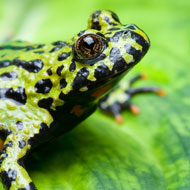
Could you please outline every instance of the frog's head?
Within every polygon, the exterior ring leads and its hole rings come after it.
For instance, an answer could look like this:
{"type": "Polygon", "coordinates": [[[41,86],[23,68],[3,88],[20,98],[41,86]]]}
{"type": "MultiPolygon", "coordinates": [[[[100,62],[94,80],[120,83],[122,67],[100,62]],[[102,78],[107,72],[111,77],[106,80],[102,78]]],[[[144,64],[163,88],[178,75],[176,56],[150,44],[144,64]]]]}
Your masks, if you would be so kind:
{"type": "Polygon", "coordinates": [[[93,96],[91,97],[99,98],[106,92],[113,87],[116,82],[120,79],[123,74],[127,72],[136,64],[137,64],[146,53],[149,48],[150,43],[148,38],[146,34],[140,29],[136,26],[131,24],[129,25],[122,25],[119,20],[116,14],[110,11],[96,11],[90,16],[88,24],[88,29],[83,31],[76,35],[72,40],[73,50],[72,65],[74,62],[76,70],[73,74],[72,90],[76,92],[77,91],[86,94],[93,96]]]}

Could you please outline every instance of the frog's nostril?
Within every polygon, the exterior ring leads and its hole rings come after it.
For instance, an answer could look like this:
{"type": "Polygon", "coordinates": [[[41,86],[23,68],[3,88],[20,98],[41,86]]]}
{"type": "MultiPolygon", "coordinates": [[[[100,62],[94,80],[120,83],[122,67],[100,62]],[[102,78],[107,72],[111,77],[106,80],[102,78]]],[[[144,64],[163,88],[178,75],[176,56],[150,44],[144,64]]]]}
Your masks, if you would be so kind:
{"type": "Polygon", "coordinates": [[[126,35],[130,32],[127,30],[122,33],[125,35],[126,35]]]}
{"type": "Polygon", "coordinates": [[[125,39],[129,36],[130,32],[131,31],[127,30],[123,32],[123,38],[125,39]]]}

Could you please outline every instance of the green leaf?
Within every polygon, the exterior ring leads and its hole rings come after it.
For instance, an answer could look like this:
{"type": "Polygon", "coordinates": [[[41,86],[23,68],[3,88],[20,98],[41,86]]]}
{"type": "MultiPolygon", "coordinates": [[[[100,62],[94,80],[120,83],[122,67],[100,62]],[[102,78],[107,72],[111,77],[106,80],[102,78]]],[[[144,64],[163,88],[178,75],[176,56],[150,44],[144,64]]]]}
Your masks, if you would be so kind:
{"type": "Polygon", "coordinates": [[[190,4],[189,0],[174,1],[170,0],[124,0],[103,0],[89,1],[85,0],[71,1],[48,0],[44,1],[30,0],[7,0],[0,2],[0,15],[1,39],[6,38],[8,32],[14,31],[15,37],[37,42],[48,42],[67,39],[86,27],[89,14],[98,9],[110,9],[117,13],[123,23],[135,23],[147,33],[151,41],[151,49],[140,64],[129,73],[128,78],[138,73],[147,73],[150,79],[140,82],[136,86],[156,85],[167,91],[167,97],[161,98],[154,95],[142,95],[134,98],[133,102],[141,108],[141,115],[135,116],[127,111],[123,113],[124,121],[122,125],[116,124],[113,118],[102,114],[99,110],[71,132],[46,145],[29,156],[26,161],[27,169],[38,189],[43,190],[157,190],[190,190],[190,118],[189,114],[190,108],[190,79],[189,75],[190,57],[190,10],[190,4]],[[19,15],[15,18],[15,6],[19,15]]]}

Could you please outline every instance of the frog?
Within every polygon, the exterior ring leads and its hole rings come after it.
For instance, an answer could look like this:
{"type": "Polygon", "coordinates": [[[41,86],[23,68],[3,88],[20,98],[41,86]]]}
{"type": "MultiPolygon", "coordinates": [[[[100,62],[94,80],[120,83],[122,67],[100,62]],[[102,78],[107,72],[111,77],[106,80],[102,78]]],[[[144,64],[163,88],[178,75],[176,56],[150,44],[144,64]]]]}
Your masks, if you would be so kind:
{"type": "MultiPolygon", "coordinates": [[[[94,112],[98,106],[103,110],[109,110],[117,116],[119,116],[113,110],[107,108],[115,102],[108,99],[114,94],[113,90],[124,76],[142,59],[147,52],[150,46],[150,41],[146,33],[134,24],[121,24],[119,18],[114,12],[107,10],[99,10],[92,13],[88,21],[88,27],[75,35],[70,39],[63,41],[59,40],[48,44],[35,44],[19,40],[5,43],[0,46],[0,136],[3,142],[3,148],[0,157],[0,175],[5,189],[16,190],[35,190],[37,189],[25,168],[24,163],[24,159],[29,152],[37,147],[70,131],[94,112]]],[[[156,92],[152,88],[148,91],[156,92]]],[[[126,94],[125,90],[121,91],[126,94]]]]}

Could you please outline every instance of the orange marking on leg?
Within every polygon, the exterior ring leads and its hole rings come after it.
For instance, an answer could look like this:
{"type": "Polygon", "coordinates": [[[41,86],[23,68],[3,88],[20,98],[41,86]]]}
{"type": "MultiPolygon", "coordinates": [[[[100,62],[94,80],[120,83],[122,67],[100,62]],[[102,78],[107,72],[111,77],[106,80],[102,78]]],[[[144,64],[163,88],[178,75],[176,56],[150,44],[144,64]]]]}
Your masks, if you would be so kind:
{"type": "Polygon", "coordinates": [[[161,90],[157,90],[156,93],[161,96],[166,96],[166,92],[165,91],[160,89],[161,90]]]}
{"type": "Polygon", "coordinates": [[[132,105],[131,104],[130,109],[132,112],[132,113],[136,115],[139,114],[140,111],[138,107],[134,105],[132,105]]]}
{"type": "Polygon", "coordinates": [[[102,87],[101,87],[92,93],[91,96],[97,98],[101,96],[103,94],[109,89],[112,87],[110,84],[108,84],[106,85],[102,87]]]}
{"type": "Polygon", "coordinates": [[[0,139],[0,152],[2,152],[4,145],[4,144],[1,138],[0,139]]]}
{"type": "Polygon", "coordinates": [[[121,115],[117,115],[116,117],[115,115],[115,119],[118,124],[121,124],[123,121],[123,117],[121,115]]]}
{"type": "Polygon", "coordinates": [[[145,74],[141,74],[141,78],[143,79],[147,79],[149,77],[145,74]]]}
{"type": "Polygon", "coordinates": [[[80,105],[75,105],[72,109],[72,113],[74,113],[77,117],[78,115],[78,117],[82,115],[84,111],[81,107],[80,105]]]}

